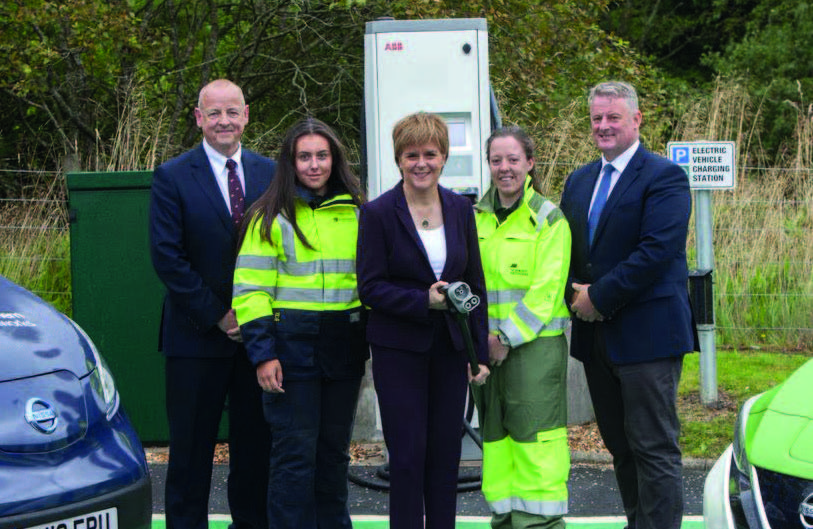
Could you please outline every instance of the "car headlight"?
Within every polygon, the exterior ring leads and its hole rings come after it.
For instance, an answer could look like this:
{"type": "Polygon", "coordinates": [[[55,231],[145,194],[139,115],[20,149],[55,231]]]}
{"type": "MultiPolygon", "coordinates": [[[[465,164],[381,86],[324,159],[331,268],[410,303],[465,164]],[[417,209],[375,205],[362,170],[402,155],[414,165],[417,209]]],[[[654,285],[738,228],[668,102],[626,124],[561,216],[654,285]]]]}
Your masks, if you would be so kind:
{"type": "Polygon", "coordinates": [[[93,365],[87,365],[90,372],[90,384],[94,395],[100,408],[104,411],[107,420],[111,420],[118,411],[120,401],[112,373],[94,343],[81,327],[72,320],[70,320],[76,330],[85,340],[89,347],[93,357],[93,365]]]}

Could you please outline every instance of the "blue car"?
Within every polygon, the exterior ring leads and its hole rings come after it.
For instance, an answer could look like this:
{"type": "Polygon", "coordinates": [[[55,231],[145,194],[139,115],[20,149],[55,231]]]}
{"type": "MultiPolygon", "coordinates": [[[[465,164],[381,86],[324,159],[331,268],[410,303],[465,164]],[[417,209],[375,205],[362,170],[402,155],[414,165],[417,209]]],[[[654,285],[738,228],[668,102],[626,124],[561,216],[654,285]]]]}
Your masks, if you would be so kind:
{"type": "Polygon", "coordinates": [[[151,524],[151,484],[144,451],[135,431],[121,408],[113,377],[93,343],[76,323],[33,294],[0,276],[0,528],[29,529],[149,529],[151,524]]]}

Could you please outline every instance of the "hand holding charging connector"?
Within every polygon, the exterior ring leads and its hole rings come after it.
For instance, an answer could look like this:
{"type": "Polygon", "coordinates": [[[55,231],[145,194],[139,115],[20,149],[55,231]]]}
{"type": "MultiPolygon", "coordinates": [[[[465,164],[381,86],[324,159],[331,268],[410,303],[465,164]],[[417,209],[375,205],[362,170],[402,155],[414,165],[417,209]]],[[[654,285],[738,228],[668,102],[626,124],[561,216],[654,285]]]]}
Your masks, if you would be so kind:
{"type": "Polygon", "coordinates": [[[461,314],[468,314],[481,303],[478,296],[473,294],[469,285],[463,282],[453,282],[439,289],[440,292],[445,293],[448,304],[451,311],[461,314]]]}
{"type": "Polygon", "coordinates": [[[468,284],[461,282],[454,282],[447,285],[439,287],[438,291],[445,294],[449,311],[453,313],[456,321],[460,328],[465,341],[470,366],[471,376],[476,377],[480,372],[480,368],[478,359],[475,351],[468,324],[468,314],[480,304],[480,298],[472,292],[468,284]]]}

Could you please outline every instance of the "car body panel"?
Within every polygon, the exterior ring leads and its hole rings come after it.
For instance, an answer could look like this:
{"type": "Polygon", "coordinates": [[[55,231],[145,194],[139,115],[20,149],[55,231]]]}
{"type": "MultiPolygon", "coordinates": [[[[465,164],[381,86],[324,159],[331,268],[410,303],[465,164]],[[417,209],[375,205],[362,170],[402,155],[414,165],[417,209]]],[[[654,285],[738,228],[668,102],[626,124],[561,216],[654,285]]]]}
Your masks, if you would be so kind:
{"type": "Polygon", "coordinates": [[[813,388],[813,358],[780,384],[763,394],[750,398],[743,406],[738,415],[734,441],[719,458],[707,476],[704,489],[703,510],[706,527],[733,529],[803,529],[813,527],[813,388]]]}
{"type": "Polygon", "coordinates": [[[35,527],[103,511],[115,514],[119,529],[148,529],[151,521],[151,484],[144,451],[135,431],[119,403],[112,377],[92,342],[76,324],[28,291],[0,277],[0,527],[35,527]]]}
{"type": "Polygon", "coordinates": [[[80,378],[87,374],[93,365],[93,357],[80,334],[75,329],[68,318],[25,289],[0,277],[0,360],[0,380],[10,380],[63,370],[73,373],[80,378]]]}
{"type": "Polygon", "coordinates": [[[753,465],[780,473],[813,480],[813,360],[810,360],[779,385],[762,395],[754,405],[748,420],[746,440],[746,444],[749,460],[753,465]]]}

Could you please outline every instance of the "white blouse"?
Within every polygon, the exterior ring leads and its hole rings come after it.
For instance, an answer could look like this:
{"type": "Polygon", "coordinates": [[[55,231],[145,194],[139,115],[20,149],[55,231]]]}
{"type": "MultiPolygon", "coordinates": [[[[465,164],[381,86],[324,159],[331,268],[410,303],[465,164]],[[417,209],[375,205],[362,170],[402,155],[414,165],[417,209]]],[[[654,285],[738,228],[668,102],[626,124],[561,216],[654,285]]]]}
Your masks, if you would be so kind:
{"type": "Polygon", "coordinates": [[[419,229],[418,232],[437,280],[439,280],[446,262],[447,252],[444,227],[442,225],[437,228],[425,230],[419,229]]]}

